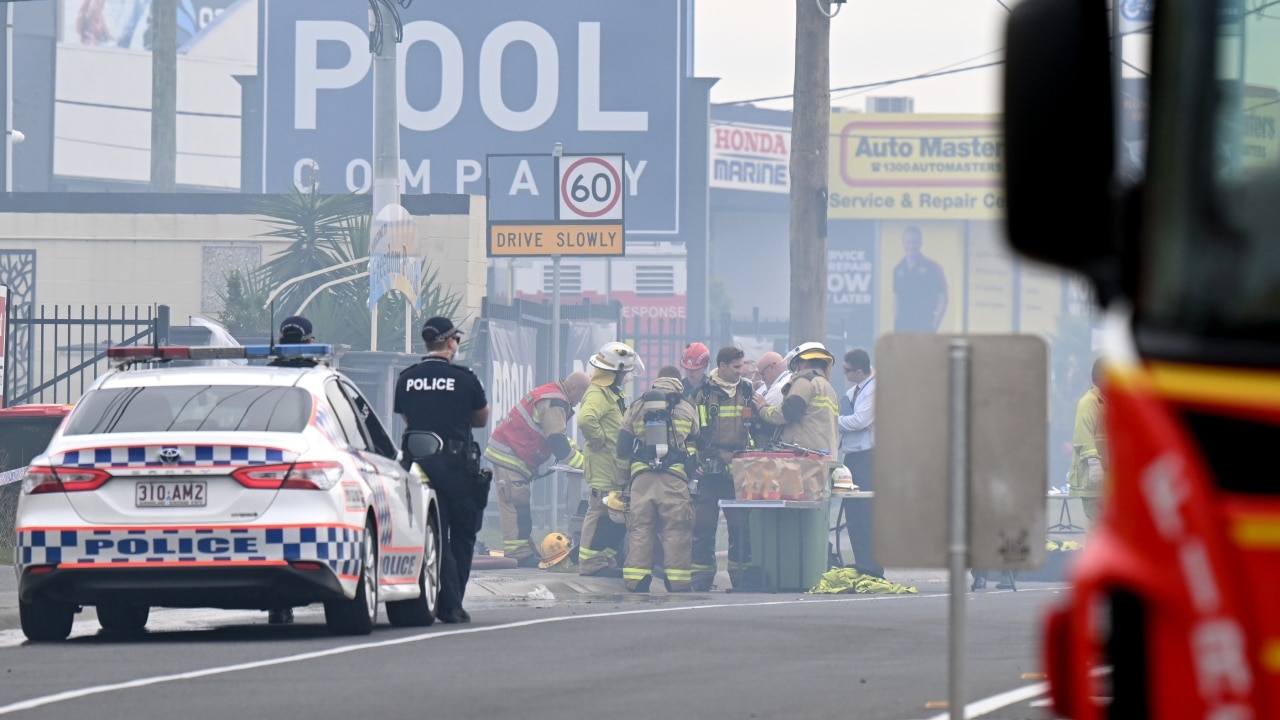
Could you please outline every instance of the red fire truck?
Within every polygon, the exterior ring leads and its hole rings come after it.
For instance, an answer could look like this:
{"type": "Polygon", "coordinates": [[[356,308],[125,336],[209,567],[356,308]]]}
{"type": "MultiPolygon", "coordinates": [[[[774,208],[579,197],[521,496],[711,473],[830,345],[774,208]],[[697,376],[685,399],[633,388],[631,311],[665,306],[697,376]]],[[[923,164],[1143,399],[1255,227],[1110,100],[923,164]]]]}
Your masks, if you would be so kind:
{"type": "Polygon", "coordinates": [[[1070,718],[1166,718],[1215,720],[1280,717],[1280,490],[1272,454],[1280,444],[1280,141],[1276,136],[1280,82],[1280,16],[1270,2],[1216,0],[1116,0],[1114,9],[1104,0],[1026,0],[1013,7],[1008,25],[1005,100],[1007,212],[1010,241],[1024,255],[1081,272],[1091,280],[1106,311],[1104,410],[1109,445],[1101,515],[1071,573],[1071,596],[1048,619],[1044,653],[1057,713],[1070,718]],[[1119,40],[1130,31],[1150,33],[1149,79],[1148,128],[1137,142],[1118,133],[1122,85],[1119,40]],[[1125,168],[1129,151],[1146,146],[1134,168],[1125,168]]]}

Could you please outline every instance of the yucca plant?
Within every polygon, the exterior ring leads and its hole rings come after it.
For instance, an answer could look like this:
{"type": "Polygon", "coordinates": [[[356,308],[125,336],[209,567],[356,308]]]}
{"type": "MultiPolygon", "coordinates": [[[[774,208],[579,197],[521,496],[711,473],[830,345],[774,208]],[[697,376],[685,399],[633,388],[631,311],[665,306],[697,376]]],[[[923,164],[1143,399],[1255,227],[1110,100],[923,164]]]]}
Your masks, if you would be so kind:
{"type": "MultiPolygon", "coordinates": [[[[371,219],[366,198],[358,195],[324,196],[294,190],[289,195],[262,201],[258,210],[274,228],[264,236],[293,238],[293,242],[258,270],[269,288],[276,288],[296,277],[358,259],[369,259],[371,219]]],[[[371,319],[368,307],[369,277],[352,277],[368,269],[366,261],[303,281],[280,293],[275,301],[273,322],[293,313],[323,284],[342,278],[353,278],[322,290],[308,302],[302,314],[311,319],[319,342],[347,345],[356,350],[370,349],[371,319]]],[[[420,311],[410,317],[414,351],[422,349],[417,330],[428,316],[445,315],[460,323],[465,319],[457,316],[462,303],[461,295],[445,291],[439,281],[438,270],[427,264],[422,275],[420,311]]],[[[378,303],[378,350],[392,352],[404,351],[406,298],[394,291],[383,296],[378,303]]]]}

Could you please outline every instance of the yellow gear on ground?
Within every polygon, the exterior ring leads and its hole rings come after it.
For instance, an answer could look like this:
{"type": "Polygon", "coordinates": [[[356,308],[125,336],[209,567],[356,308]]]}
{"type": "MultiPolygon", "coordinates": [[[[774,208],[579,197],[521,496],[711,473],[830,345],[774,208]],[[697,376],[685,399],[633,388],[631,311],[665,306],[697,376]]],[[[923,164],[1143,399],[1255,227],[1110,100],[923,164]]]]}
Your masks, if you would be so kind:
{"type": "Polygon", "coordinates": [[[1050,552],[1058,550],[1060,546],[1057,542],[1050,540],[1046,540],[1046,550],[1050,552]]]}
{"type": "Polygon", "coordinates": [[[829,571],[823,575],[817,585],[809,590],[809,594],[836,594],[847,593],[870,594],[915,594],[919,591],[915,588],[891,582],[884,578],[859,572],[853,568],[837,568],[829,571]]]}
{"type": "Polygon", "coordinates": [[[551,532],[542,540],[539,554],[542,559],[539,563],[539,568],[546,569],[563,561],[568,557],[573,545],[571,540],[561,532],[551,532]]]}
{"type": "Polygon", "coordinates": [[[1064,541],[1060,546],[1060,550],[1065,551],[1074,551],[1082,549],[1083,545],[1080,543],[1073,541],[1064,541]]]}

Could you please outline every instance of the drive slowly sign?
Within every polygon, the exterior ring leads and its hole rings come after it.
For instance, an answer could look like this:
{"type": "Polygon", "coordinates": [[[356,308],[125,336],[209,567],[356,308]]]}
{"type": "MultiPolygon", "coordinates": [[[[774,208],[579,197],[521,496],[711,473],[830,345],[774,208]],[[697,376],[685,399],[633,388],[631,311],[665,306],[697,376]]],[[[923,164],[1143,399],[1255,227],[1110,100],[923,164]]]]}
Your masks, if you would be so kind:
{"type": "Polygon", "coordinates": [[[492,257],[573,255],[624,256],[624,176],[626,161],[623,155],[599,154],[595,155],[504,155],[487,157],[488,254],[492,257]]]}

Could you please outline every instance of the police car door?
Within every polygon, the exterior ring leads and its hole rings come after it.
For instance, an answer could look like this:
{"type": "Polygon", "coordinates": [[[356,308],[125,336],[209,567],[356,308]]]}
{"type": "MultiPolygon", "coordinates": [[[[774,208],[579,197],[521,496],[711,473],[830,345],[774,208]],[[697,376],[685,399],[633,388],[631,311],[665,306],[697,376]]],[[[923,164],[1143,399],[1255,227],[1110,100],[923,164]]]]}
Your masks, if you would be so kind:
{"type": "Polygon", "coordinates": [[[422,491],[419,483],[410,481],[409,474],[395,461],[395,451],[368,404],[355,388],[347,382],[335,378],[326,383],[326,395],[348,437],[351,451],[355,456],[373,495],[379,533],[380,576],[383,582],[416,581],[424,539],[422,519],[422,491]],[[381,433],[370,434],[370,417],[381,433]]]}

